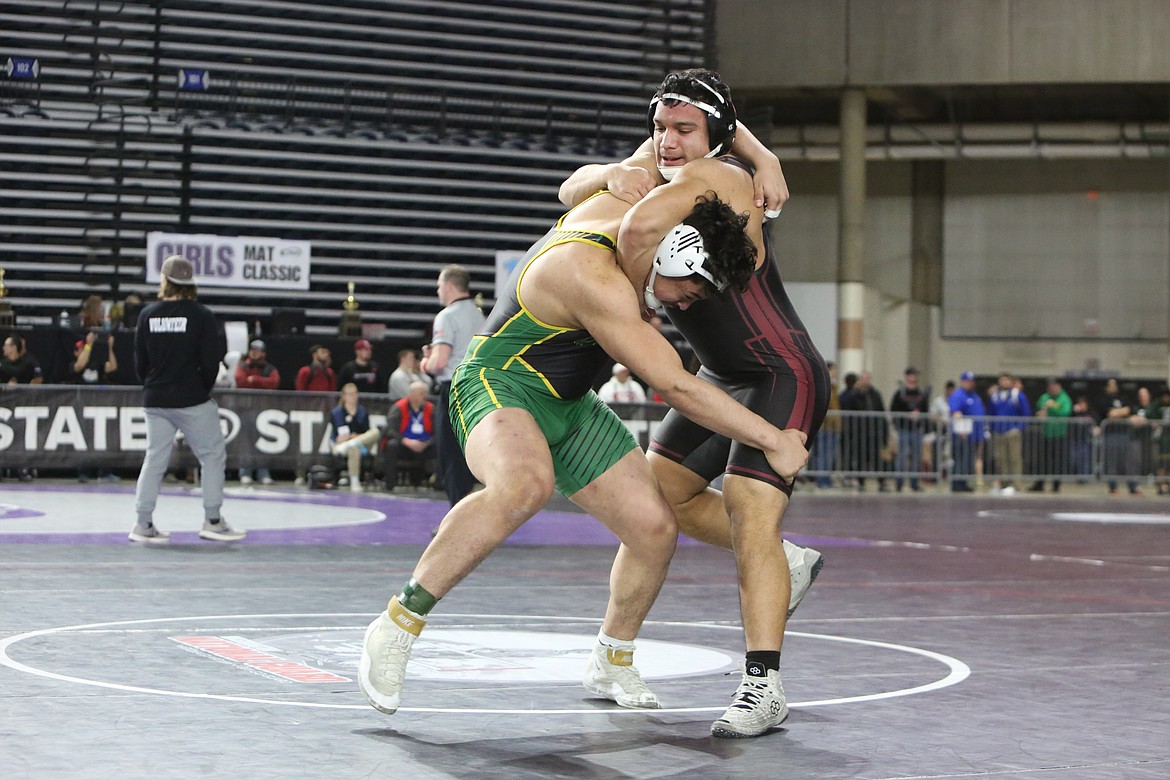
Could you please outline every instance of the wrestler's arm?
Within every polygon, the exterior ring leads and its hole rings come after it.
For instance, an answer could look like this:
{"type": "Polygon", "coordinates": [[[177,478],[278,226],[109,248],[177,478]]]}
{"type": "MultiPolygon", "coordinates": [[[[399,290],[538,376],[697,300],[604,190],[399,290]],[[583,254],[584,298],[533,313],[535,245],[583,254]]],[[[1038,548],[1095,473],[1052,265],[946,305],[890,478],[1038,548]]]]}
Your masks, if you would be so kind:
{"type": "Polygon", "coordinates": [[[637,295],[624,277],[614,272],[613,266],[599,261],[591,261],[578,268],[577,279],[558,292],[571,316],[587,330],[608,353],[655,389],[664,401],[689,419],[708,429],[763,451],[781,478],[790,481],[807,462],[808,453],[804,445],[805,435],[797,430],[780,430],[713,385],[698,378],[685,370],[675,350],[655,328],[642,320],[637,295]]]}
{"type": "MultiPolygon", "coordinates": [[[[629,279],[639,289],[650,270],[656,250],[663,238],[692,212],[698,199],[709,192],[726,192],[737,183],[728,173],[739,170],[716,160],[698,160],[684,166],[671,183],[657,188],[627,212],[618,233],[617,246],[619,263],[629,279]]],[[[747,187],[745,174],[740,173],[743,187],[747,187]]]]}
{"type": "Polygon", "coordinates": [[[653,148],[653,140],[648,138],[631,156],[620,162],[612,163],[587,164],[578,169],[562,183],[558,195],[561,202],[567,206],[576,206],[598,190],[606,189],[623,201],[634,204],[658,184],[664,181],[657,170],[653,148]]]}
{"type": "Polygon", "coordinates": [[[731,148],[731,153],[749,163],[755,171],[753,177],[754,203],[757,208],[764,208],[770,217],[777,216],[790,195],[779,159],[741,123],[737,122],[736,136],[731,148]]]}
{"type": "MultiPolygon", "coordinates": [[[[607,189],[621,199],[635,205],[655,186],[664,182],[656,167],[652,138],[648,138],[631,156],[618,163],[590,164],[581,167],[562,183],[559,192],[559,199],[565,206],[574,206],[601,189],[607,189]]],[[[756,207],[778,212],[790,196],[779,159],[741,123],[737,122],[737,133],[730,152],[748,162],[756,172],[753,179],[756,207]]]]}
{"type": "Polygon", "coordinates": [[[420,371],[425,374],[433,376],[443,372],[452,354],[452,345],[441,342],[424,346],[424,356],[420,362],[420,371]]]}

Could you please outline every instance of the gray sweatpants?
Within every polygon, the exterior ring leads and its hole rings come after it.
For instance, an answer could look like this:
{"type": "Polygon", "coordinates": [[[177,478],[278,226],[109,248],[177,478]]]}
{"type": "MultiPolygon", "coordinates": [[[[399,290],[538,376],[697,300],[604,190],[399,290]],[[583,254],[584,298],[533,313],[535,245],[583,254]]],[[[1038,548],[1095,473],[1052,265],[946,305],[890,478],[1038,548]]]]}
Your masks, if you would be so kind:
{"type": "Polygon", "coordinates": [[[202,404],[180,408],[149,407],[145,408],[147,424],[147,449],[136,487],[136,507],[139,523],[144,525],[152,519],[160,488],[168,466],[177,430],[182,432],[189,446],[201,464],[201,484],[205,519],[219,518],[223,499],[226,458],[225,440],[219,424],[218,406],[212,399],[202,404]]]}

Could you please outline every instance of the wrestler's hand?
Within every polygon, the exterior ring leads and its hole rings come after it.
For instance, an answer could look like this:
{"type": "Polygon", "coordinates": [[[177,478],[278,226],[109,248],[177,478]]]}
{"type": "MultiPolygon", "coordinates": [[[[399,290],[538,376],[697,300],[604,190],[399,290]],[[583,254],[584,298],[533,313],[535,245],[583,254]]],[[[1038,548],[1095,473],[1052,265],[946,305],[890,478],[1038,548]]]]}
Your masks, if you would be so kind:
{"type": "Polygon", "coordinates": [[[632,166],[618,163],[612,166],[607,177],[606,186],[611,194],[628,203],[635,204],[648,194],[657,185],[657,181],[651,173],[644,168],[637,166],[632,166]]]}
{"type": "Polygon", "coordinates": [[[797,429],[785,429],[780,431],[778,444],[775,450],[764,452],[770,465],[781,477],[786,483],[791,484],[797,475],[807,464],[809,457],[809,453],[805,446],[808,437],[804,432],[797,429]]]}
{"type": "Polygon", "coordinates": [[[779,160],[771,155],[764,163],[758,167],[753,177],[753,184],[756,208],[765,208],[765,219],[772,219],[779,215],[782,208],[789,198],[790,194],[779,160]]]}

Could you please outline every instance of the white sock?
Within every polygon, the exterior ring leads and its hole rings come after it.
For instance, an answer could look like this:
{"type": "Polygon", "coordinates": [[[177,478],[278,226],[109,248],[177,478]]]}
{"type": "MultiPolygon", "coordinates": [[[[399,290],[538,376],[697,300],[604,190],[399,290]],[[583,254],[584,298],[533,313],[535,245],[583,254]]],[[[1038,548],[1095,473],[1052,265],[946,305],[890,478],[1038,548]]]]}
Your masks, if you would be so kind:
{"type": "Polygon", "coordinates": [[[632,640],[624,640],[616,639],[605,634],[603,630],[599,630],[597,639],[600,644],[617,649],[632,651],[635,649],[635,642],[632,640]]]}

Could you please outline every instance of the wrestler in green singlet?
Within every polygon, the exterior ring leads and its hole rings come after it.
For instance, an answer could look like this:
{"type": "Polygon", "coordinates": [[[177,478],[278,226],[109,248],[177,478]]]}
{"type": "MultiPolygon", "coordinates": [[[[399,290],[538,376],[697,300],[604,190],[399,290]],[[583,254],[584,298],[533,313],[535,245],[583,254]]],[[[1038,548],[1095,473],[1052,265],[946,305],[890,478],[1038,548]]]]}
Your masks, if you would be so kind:
{"type": "Polygon", "coordinates": [[[638,445],[621,420],[592,390],[592,383],[609,358],[587,331],[542,323],[525,307],[518,291],[525,272],[543,253],[560,244],[576,242],[615,252],[615,238],[602,233],[570,230],[563,227],[570,211],[542,238],[533,245],[509,278],[506,295],[499,299],[488,318],[484,331],[472,339],[465,359],[453,376],[451,414],[452,424],[463,447],[473,427],[495,409],[517,406],[531,413],[548,442],[553,459],[557,489],[568,497],[587,485],[638,445]]]}

